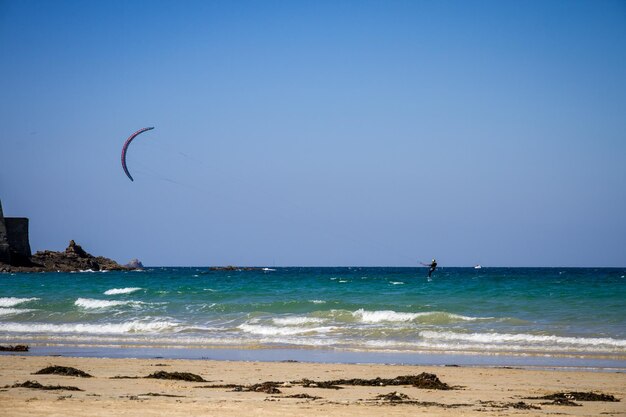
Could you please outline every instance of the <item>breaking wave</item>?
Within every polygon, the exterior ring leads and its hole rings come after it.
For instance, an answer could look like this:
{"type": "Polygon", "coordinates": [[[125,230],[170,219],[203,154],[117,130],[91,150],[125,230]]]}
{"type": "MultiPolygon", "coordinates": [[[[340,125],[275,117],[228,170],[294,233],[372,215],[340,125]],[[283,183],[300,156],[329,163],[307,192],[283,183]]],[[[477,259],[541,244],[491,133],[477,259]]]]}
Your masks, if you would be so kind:
{"type": "Polygon", "coordinates": [[[126,305],[137,306],[145,303],[142,302],[129,300],[127,301],[119,301],[103,300],[83,298],[78,298],[74,304],[79,307],[87,309],[101,309],[119,306],[126,305]]]}
{"type": "Polygon", "coordinates": [[[106,295],[129,294],[138,291],[142,289],[143,288],[135,287],[131,287],[127,288],[116,288],[110,289],[104,292],[105,296],[106,295]]]}
{"type": "Polygon", "coordinates": [[[114,334],[137,333],[149,333],[162,331],[172,329],[179,324],[167,321],[155,321],[151,322],[137,321],[130,321],[122,323],[104,323],[100,324],[78,323],[68,324],[30,323],[0,323],[0,331],[23,333],[75,333],[98,334],[114,334]]]}
{"type": "Polygon", "coordinates": [[[33,309],[26,309],[6,308],[0,308],[0,316],[10,315],[14,315],[34,311],[33,309]]]}
{"type": "Polygon", "coordinates": [[[364,323],[399,322],[411,322],[415,321],[423,323],[440,324],[464,321],[486,320],[491,318],[480,318],[464,316],[445,312],[424,312],[414,313],[398,312],[390,310],[376,311],[369,311],[362,309],[351,312],[354,318],[364,323]]]}
{"type": "Polygon", "coordinates": [[[245,323],[238,326],[238,328],[247,333],[265,336],[280,336],[301,334],[310,333],[326,333],[336,328],[331,326],[327,327],[282,327],[258,325],[245,323]]]}
{"type": "Polygon", "coordinates": [[[12,307],[17,305],[20,304],[32,301],[40,300],[40,298],[32,297],[33,298],[28,298],[6,297],[0,297],[0,307],[12,307]]]}

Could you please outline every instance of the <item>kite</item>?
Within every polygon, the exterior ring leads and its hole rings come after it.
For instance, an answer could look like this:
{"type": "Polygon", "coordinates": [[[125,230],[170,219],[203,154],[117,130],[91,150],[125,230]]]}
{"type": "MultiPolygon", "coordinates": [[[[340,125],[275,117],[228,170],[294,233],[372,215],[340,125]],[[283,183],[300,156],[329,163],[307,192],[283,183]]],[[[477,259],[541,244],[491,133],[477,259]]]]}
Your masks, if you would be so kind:
{"type": "Polygon", "coordinates": [[[147,127],[139,130],[135,132],[130,136],[128,138],[125,142],[122,149],[121,157],[121,161],[123,169],[125,173],[131,181],[134,181],[131,175],[128,170],[126,162],[126,157],[127,149],[131,142],[140,134],[146,131],[154,129],[154,127],[147,127]]]}

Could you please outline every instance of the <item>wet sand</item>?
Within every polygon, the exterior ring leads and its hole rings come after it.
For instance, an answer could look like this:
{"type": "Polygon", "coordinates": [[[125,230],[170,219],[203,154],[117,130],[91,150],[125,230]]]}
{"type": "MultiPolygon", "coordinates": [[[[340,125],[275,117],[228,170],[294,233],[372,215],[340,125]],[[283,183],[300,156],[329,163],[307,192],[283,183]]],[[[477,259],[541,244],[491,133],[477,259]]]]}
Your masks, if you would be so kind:
{"type": "Polygon", "coordinates": [[[536,415],[595,416],[626,415],[626,375],[622,373],[486,368],[332,364],[287,362],[249,362],[192,360],[37,357],[2,355],[0,359],[0,405],[2,416],[158,416],[180,416],[207,415],[218,416],[347,416],[460,415],[479,416],[536,415]],[[369,383],[377,377],[387,383],[399,376],[423,374],[432,374],[453,389],[420,388],[410,385],[339,385],[340,389],[322,388],[323,382],[358,379],[357,383],[369,383]],[[548,395],[569,392],[590,392],[612,395],[621,401],[557,401],[537,398],[548,395]],[[193,373],[203,378],[206,383],[144,377],[161,372],[193,373]],[[34,373],[50,366],[74,367],[93,376],[85,377],[34,373]],[[30,380],[26,387],[12,387],[30,380]],[[66,389],[43,389],[60,386],[66,389]],[[578,405],[563,405],[572,402],[578,405]]]}

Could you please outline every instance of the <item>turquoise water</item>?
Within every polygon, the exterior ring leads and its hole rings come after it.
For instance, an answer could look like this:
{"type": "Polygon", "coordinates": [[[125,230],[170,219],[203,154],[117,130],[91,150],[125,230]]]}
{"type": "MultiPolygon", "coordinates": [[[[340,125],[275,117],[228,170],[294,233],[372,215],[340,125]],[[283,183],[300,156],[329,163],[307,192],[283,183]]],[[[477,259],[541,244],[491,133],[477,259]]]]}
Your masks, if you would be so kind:
{"type": "Polygon", "coordinates": [[[575,358],[608,358],[619,361],[626,361],[626,269],[542,268],[441,268],[428,280],[425,268],[272,268],[261,271],[210,271],[206,268],[149,268],[144,271],[22,274],[0,274],[0,343],[27,343],[34,347],[56,347],[60,350],[81,347],[135,349],[145,347],[160,348],[241,349],[292,349],[390,353],[395,352],[446,354],[555,356],[575,358]]]}

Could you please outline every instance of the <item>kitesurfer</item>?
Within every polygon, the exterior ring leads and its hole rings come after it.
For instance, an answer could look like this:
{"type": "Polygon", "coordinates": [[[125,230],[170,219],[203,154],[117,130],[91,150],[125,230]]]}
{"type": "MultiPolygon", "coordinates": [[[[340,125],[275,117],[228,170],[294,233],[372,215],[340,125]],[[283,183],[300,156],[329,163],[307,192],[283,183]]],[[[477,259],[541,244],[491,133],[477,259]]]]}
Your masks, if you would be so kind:
{"type": "Polygon", "coordinates": [[[428,278],[430,278],[432,274],[436,269],[437,265],[436,259],[433,258],[430,264],[420,263],[425,266],[429,267],[428,276],[428,278]]]}

